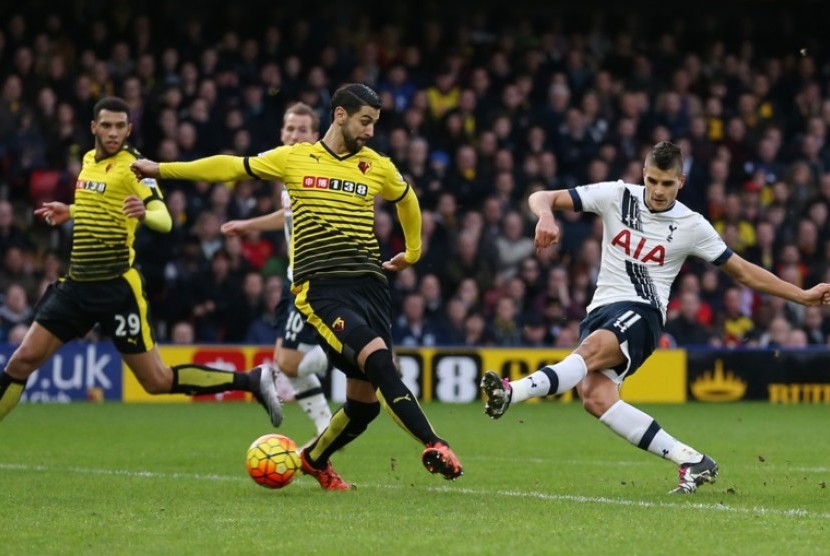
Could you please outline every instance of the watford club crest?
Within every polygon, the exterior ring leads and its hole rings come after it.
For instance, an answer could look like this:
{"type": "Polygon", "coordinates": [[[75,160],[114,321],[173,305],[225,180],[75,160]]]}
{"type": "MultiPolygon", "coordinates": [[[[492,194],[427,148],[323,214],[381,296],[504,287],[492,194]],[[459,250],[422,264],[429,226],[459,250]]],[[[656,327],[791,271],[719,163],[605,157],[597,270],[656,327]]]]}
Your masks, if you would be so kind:
{"type": "Polygon", "coordinates": [[[368,174],[371,170],[372,166],[371,162],[370,162],[366,160],[360,160],[358,164],[359,169],[364,175],[368,174]]]}
{"type": "Polygon", "coordinates": [[[332,325],[332,330],[336,332],[342,332],[345,328],[345,322],[342,317],[337,317],[334,321],[332,325]]]}

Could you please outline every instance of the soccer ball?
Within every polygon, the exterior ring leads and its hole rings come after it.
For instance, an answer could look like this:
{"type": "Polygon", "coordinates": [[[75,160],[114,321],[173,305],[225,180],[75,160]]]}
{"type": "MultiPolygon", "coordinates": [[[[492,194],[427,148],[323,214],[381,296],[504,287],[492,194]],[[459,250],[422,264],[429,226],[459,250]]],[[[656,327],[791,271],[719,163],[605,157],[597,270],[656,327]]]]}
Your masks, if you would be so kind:
{"type": "Polygon", "coordinates": [[[296,444],[292,439],[280,434],[265,434],[254,441],[247,450],[246,461],[246,466],[249,474],[255,482],[265,487],[275,489],[282,488],[290,484],[301,465],[296,444]]]}

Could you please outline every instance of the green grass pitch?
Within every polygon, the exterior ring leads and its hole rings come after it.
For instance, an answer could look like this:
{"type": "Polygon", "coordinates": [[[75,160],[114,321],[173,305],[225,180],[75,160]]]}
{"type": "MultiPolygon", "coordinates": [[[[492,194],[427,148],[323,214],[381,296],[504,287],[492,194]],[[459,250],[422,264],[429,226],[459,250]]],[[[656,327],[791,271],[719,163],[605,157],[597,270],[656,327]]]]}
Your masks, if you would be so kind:
{"type": "MultiPolygon", "coordinates": [[[[284,490],[266,490],[248,478],[243,464],[248,443],[269,429],[265,413],[253,403],[164,405],[90,404],[19,406],[0,426],[0,550],[4,554],[543,554],[794,554],[825,553],[830,537],[830,454],[827,406],[776,406],[765,404],[642,405],[672,434],[715,457],[722,468],[719,480],[689,496],[668,496],[676,477],[676,466],[628,445],[582,411],[578,404],[544,403],[518,405],[497,422],[484,417],[481,405],[426,404],[425,409],[437,431],[451,442],[466,467],[464,477],[452,483],[427,473],[419,464],[421,447],[383,413],[367,432],[333,459],[336,468],[357,490],[330,494],[302,475],[284,490]]],[[[288,406],[282,432],[302,444],[311,435],[311,425],[294,403],[288,406]]]]}

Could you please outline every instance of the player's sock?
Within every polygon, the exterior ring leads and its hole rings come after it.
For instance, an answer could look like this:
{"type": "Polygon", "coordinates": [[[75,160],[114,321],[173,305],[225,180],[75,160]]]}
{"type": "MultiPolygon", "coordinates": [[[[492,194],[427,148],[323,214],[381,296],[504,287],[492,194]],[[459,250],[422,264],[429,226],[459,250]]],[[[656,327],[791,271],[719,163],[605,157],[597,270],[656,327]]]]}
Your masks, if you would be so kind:
{"type": "Polygon", "coordinates": [[[261,368],[257,368],[247,373],[241,373],[216,369],[210,367],[194,364],[185,364],[172,367],[173,375],[173,382],[170,393],[177,393],[191,395],[218,393],[231,390],[258,391],[261,368]]]}
{"type": "Polygon", "coordinates": [[[316,374],[322,374],[328,369],[328,359],[322,347],[318,345],[305,353],[298,366],[297,373],[299,377],[304,377],[316,374]]]}
{"type": "Polygon", "coordinates": [[[397,424],[425,445],[438,441],[445,442],[437,436],[417,400],[400,378],[391,353],[388,349],[382,349],[370,354],[365,363],[365,372],[376,389],[385,409],[389,412],[397,424]]]}
{"type": "Polygon", "coordinates": [[[2,421],[9,412],[16,407],[26,386],[26,380],[21,380],[13,378],[3,370],[0,374],[0,421],[2,421]]]}
{"type": "Polygon", "coordinates": [[[587,368],[583,359],[580,355],[572,353],[560,362],[554,365],[547,366],[522,379],[515,381],[511,381],[512,392],[510,402],[513,403],[520,402],[532,397],[542,397],[566,392],[578,384],[587,375],[587,368]]]}
{"type": "Polygon", "coordinates": [[[366,403],[348,399],[346,403],[339,409],[331,419],[328,426],[311,446],[307,450],[308,458],[313,467],[323,467],[335,451],[341,448],[356,438],[366,429],[370,422],[376,418],[380,411],[380,402],[366,403]]]}
{"type": "Polygon", "coordinates": [[[624,438],[637,447],[674,462],[679,465],[685,463],[702,461],[702,454],[680,442],[666,432],[662,428],[651,416],[621,400],[619,400],[600,417],[601,421],[617,434],[624,438]]]}
{"type": "Polygon", "coordinates": [[[332,417],[332,414],[322,389],[320,380],[316,375],[312,375],[303,377],[289,377],[289,380],[295,392],[295,398],[305,412],[315,425],[317,434],[321,434],[327,427],[332,417]]]}

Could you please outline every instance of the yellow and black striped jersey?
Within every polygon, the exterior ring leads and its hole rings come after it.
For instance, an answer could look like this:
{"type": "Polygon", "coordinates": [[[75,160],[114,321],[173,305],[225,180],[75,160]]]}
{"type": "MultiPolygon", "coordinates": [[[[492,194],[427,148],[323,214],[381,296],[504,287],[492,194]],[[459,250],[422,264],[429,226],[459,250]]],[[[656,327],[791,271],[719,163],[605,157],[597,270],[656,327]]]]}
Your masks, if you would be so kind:
{"type": "Polygon", "coordinates": [[[373,229],[374,219],[374,200],[377,195],[390,202],[397,202],[407,194],[409,186],[390,160],[365,146],[358,153],[341,157],[330,151],[321,140],[314,144],[304,143],[281,147],[244,159],[245,169],[251,176],[262,179],[275,179],[283,182],[290,196],[294,227],[292,255],[294,282],[300,283],[312,276],[353,276],[372,273],[385,281],[381,266],[379,246],[373,229]]]}
{"type": "Polygon", "coordinates": [[[135,231],[139,223],[138,219],[126,217],[123,212],[123,204],[126,197],[132,194],[143,200],[145,204],[154,199],[163,200],[163,195],[155,179],[137,180],[130,170],[130,164],[141,156],[134,149],[125,146],[116,155],[100,160],[95,160],[95,150],[88,151],[83,158],[82,168],[75,184],[73,241],[68,274],[73,280],[84,281],[108,279],[119,277],[132,266],[135,255],[133,247],[135,231]]]}

